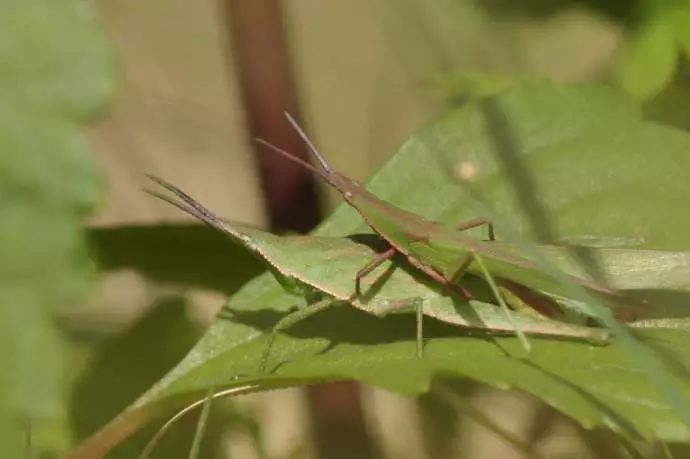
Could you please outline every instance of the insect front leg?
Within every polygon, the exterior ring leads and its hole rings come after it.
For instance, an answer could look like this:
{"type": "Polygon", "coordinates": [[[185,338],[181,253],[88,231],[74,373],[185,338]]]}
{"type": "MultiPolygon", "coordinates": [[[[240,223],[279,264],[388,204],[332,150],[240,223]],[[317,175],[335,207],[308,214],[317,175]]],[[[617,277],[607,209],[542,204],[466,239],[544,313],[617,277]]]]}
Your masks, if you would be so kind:
{"type": "Polygon", "coordinates": [[[369,262],[361,269],[357,273],[355,277],[355,292],[357,297],[361,296],[361,280],[379,266],[383,263],[391,258],[396,252],[395,248],[391,246],[385,251],[379,254],[369,262]]]}
{"type": "Polygon", "coordinates": [[[326,298],[308,305],[288,314],[277,322],[273,327],[270,333],[267,344],[262,355],[259,367],[259,373],[263,374],[265,371],[270,352],[276,337],[279,332],[288,328],[308,318],[317,313],[325,310],[332,306],[335,301],[331,298],[326,298]]]}
{"type": "Polygon", "coordinates": [[[455,228],[459,231],[465,231],[477,227],[484,225],[487,225],[488,231],[488,237],[490,241],[495,241],[494,224],[489,220],[485,218],[474,218],[463,223],[455,228]]]}

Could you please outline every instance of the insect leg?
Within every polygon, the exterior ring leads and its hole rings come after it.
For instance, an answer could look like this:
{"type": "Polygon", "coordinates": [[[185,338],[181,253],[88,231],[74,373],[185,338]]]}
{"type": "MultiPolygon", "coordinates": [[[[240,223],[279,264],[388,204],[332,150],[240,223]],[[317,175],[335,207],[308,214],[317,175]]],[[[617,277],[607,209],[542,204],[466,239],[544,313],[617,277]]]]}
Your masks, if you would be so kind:
{"type": "Polygon", "coordinates": [[[433,279],[436,282],[462,295],[465,299],[470,300],[474,299],[473,295],[466,289],[463,286],[452,283],[442,275],[433,269],[421,263],[413,257],[408,256],[407,258],[410,263],[433,279]]]}
{"type": "Polygon", "coordinates": [[[517,336],[525,350],[529,353],[531,346],[521,327],[517,326],[507,305],[493,277],[484,264],[480,255],[473,251],[470,251],[471,255],[477,263],[499,304],[503,309],[509,321],[515,330],[517,336]]]}
{"type": "Polygon", "coordinates": [[[451,283],[455,284],[460,280],[473,260],[473,257],[471,253],[467,253],[467,255],[463,258],[461,258],[462,262],[458,264],[458,268],[452,267],[446,274],[451,283]]]}
{"type": "Polygon", "coordinates": [[[415,302],[416,320],[416,352],[418,358],[423,358],[423,343],[424,345],[423,336],[423,304],[420,298],[415,302]]]}
{"type": "Polygon", "coordinates": [[[416,315],[416,353],[418,358],[423,358],[423,312],[424,300],[420,297],[413,297],[406,299],[383,303],[383,307],[377,304],[375,310],[369,311],[378,317],[383,317],[392,312],[405,308],[414,307],[416,315]]]}
{"type": "Polygon", "coordinates": [[[334,304],[334,300],[331,298],[327,298],[308,305],[288,314],[277,322],[272,329],[269,336],[268,341],[261,358],[259,367],[259,371],[262,375],[264,373],[270,352],[278,332],[286,329],[308,318],[317,313],[325,310],[334,304]]]}
{"type": "Polygon", "coordinates": [[[514,310],[539,319],[547,319],[548,317],[541,313],[539,310],[532,306],[515,292],[503,285],[499,285],[498,288],[506,303],[509,306],[514,310]]]}
{"type": "Polygon", "coordinates": [[[355,277],[355,287],[356,297],[361,295],[361,279],[370,273],[384,262],[392,257],[396,252],[395,248],[391,246],[385,251],[379,254],[369,262],[361,269],[357,273],[355,277]]]}
{"type": "Polygon", "coordinates": [[[488,236],[491,241],[495,240],[495,236],[493,223],[489,220],[485,218],[476,218],[467,221],[455,228],[459,231],[463,231],[484,225],[487,225],[488,231],[488,236]]]}

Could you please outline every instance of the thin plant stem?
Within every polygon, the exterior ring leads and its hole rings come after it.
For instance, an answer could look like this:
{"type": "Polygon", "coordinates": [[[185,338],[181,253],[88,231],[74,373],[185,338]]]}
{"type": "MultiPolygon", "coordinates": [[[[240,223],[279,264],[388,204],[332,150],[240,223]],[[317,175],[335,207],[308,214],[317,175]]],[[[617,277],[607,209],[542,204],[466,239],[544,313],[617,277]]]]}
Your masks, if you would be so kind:
{"type": "Polygon", "coordinates": [[[660,442],[662,451],[665,459],[674,459],[673,455],[671,451],[666,442],[662,441],[660,442]]]}
{"type": "Polygon", "coordinates": [[[513,327],[517,336],[525,350],[529,353],[531,349],[531,343],[530,343],[521,327],[514,320],[511,312],[497,286],[492,276],[484,264],[481,256],[474,252],[471,253],[481,270],[484,276],[499,304],[503,309],[506,316],[513,327]]]}
{"type": "Polygon", "coordinates": [[[213,395],[215,388],[211,387],[208,391],[196,428],[195,433],[189,455],[189,459],[198,459],[202,441],[206,428],[211,409],[211,403],[213,399],[213,395]]]}
{"type": "Polygon", "coordinates": [[[620,441],[623,448],[628,454],[632,459],[645,459],[644,456],[632,442],[625,438],[626,437],[621,436],[620,441]]]}
{"type": "Polygon", "coordinates": [[[480,425],[490,431],[522,453],[525,459],[544,459],[546,458],[534,450],[533,446],[523,440],[513,433],[499,425],[492,419],[454,392],[451,388],[444,384],[438,384],[433,386],[433,391],[443,398],[448,403],[480,425]]]}
{"type": "MultiPolygon", "coordinates": [[[[207,401],[209,397],[204,397],[206,398],[194,402],[179,411],[166,422],[156,433],[147,444],[139,455],[139,459],[149,459],[150,455],[157,444],[164,435],[172,426],[176,422],[186,414],[197,407],[202,405],[207,401]]],[[[248,385],[244,386],[236,387],[214,393],[210,398],[213,399],[248,392],[259,387],[258,385],[248,385]]]]}
{"type": "Polygon", "coordinates": [[[422,300],[418,299],[415,306],[416,316],[416,352],[418,359],[423,357],[424,344],[423,339],[423,307],[422,300]]]}

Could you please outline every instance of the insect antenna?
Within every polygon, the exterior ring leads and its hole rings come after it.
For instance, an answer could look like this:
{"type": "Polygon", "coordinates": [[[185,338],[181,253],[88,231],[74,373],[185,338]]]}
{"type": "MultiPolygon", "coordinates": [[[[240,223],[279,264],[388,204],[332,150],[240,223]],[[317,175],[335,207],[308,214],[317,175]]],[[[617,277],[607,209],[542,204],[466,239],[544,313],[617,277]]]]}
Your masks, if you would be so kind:
{"type": "Polygon", "coordinates": [[[320,153],[306,133],[292,116],[288,112],[284,112],[285,116],[295,130],[305,143],[327,173],[331,173],[332,171],[331,167],[325,159],[320,153]]]}
{"type": "Polygon", "coordinates": [[[145,189],[144,191],[160,199],[173,205],[179,209],[191,215],[212,227],[225,231],[224,224],[220,218],[203,206],[182,190],[171,184],[155,176],[147,174],[148,178],[155,182],[163,188],[171,192],[177,199],[155,190],[145,189]]]}
{"type": "Polygon", "coordinates": [[[325,179],[326,177],[323,171],[316,168],[309,163],[297,157],[283,149],[267,141],[260,138],[255,138],[256,142],[279,154],[309,170],[325,179]]]}

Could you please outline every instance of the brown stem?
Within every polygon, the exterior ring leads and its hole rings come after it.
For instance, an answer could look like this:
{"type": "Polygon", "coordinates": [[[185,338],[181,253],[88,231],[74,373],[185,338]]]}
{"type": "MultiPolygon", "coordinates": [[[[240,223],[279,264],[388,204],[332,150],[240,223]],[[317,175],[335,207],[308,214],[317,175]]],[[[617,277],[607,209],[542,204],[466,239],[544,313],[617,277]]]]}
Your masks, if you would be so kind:
{"type": "MultiPolygon", "coordinates": [[[[239,74],[247,122],[252,138],[261,138],[289,151],[295,156],[305,160],[309,160],[309,152],[284,117],[285,110],[299,119],[297,98],[293,83],[284,33],[280,3],[276,0],[223,0],[224,10],[223,14],[232,38],[232,59],[239,74]]],[[[307,392],[319,457],[331,459],[356,457],[365,459],[374,457],[374,448],[364,426],[364,417],[359,388],[355,383],[343,383],[313,386],[307,392]]],[[[305,232],[313,228],[318,221],[318,203],[313,176],[303,168],[279,155],[255,144],[254,146],[265,196],[271,229],[305,232]]]]}
{"type": "MultiPolygon", "coordinates": [[[[234,71],[238,72],[247,124],[252,138],[260,138],[286,149],[298,158],[309,160],[309,155],[304,145],[284,117],[286,111],[298,118],[299,112],[286,47],[280,5],[277,0],[223,0],[223,14],[231,36],[232,47],[229,51],[234,71]]],[[[318,204],[314,181],[310,174],[302,168],[277,154],[254,143],[254,150],[257,160],[271,226],[273,230],[288,230],[305,232],[313,228],[318,221],[318,204]]]]}

